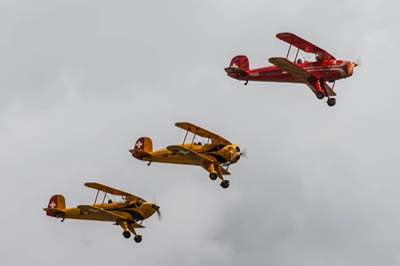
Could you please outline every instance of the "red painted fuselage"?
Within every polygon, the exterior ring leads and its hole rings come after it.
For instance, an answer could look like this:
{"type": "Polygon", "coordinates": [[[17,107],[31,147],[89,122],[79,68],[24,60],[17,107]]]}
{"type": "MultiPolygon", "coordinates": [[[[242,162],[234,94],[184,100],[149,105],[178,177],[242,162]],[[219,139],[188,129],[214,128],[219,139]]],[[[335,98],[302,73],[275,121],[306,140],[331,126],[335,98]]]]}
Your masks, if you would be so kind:
{"type": "MultiPolygon", "coordinates": [[[[355,64],[349,61],[335,60],[325,60],[321,62],[309,62],[295,63],[298,67],[302,68],[321,81],[333,81],[349,77],[353,74],[354,65],[355,64]]],[[[239,80],[250,81],[279,82],[300,83],[304,83],[304,79],[298,78],[291,74],[273,65],[259,68],[250,69],[243,71],[236,71],[235,66],[232,66],[226,69],[227,74],[232,78],[239,80]]]]}

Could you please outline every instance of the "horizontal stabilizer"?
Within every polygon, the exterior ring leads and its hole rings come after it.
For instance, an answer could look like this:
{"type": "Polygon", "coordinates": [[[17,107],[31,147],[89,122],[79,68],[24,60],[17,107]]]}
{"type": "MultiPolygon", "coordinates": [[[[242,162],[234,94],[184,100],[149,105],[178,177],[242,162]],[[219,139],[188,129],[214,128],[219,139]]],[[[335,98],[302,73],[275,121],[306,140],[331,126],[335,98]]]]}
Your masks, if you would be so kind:
{"type": "Polygon", "coordinates": [[[65,216],[65,212],[64,211],[60,209],[50,208],[43,208],[44,211],[46,211],[46,213],[48,216],[59,217],[63,217],[65,216]]]}
{"type": "Polygon", "coordinates": [[[239,76],[248,76],[248,73],[244,70],[237,67],[228,67],[224,69],[227,74],[232,73],[237,74],[239,76]]]}

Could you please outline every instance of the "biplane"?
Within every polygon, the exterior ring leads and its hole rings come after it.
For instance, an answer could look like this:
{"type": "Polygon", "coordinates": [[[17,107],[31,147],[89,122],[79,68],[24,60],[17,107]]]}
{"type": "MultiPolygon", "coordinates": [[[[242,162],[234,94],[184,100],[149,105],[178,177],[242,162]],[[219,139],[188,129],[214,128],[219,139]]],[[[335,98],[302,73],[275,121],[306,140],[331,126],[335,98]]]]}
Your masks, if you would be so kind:
{"type": "Polygon", "coordinates": [[[140,160],[147,161],[149,166],[152,162],[194,165],[200,166],[208,172],[211,180],[221,179],[221,188],[229,188],[229,180],[224,179],[224,175],[230,175],[228,169],[230,165],[238,162],[242,154],[241,150],[237,145],[233,144],[228,140],[214,133],[191,123],[185,122],[179,122],[174,125],[186,131],[182,144],[168,146],[165,148],[154,151],[152,141],[149,137],[142,137],[137,140],[134,146],[130,151],[133,157],[140,160]],[[200,137],[207,140],[204,143],[195,141],[196,137],[200,137]],[[189,133],[193,134],[190,142],[186,142],[189,133]]]}
{"type": "Polygon", "coordinates": [[[115,225],[119,225],[123,230],[123,236],[126,238],[130,238],[132,232],[135,235],[134,240],[138,243],[142,241],[142,236],[136,233],[135,228],[144,228],[142,221],[157,213],[160,219],[161,216],[160,208],[157,204],[145,201],[145,200],[135,195],[98,183],[93,182],[89,182],[84,185],[97,191],[96,196],[93,204],[89,205],[81,205],[71,208],[66,208],[66,205],[64,196],[59,194],[52,196],[49,201],[48,206],[45,210],[47,215],[52,217],[61,218],[62,223],[66,219],[73,219],[90,220],[114,222],[115,225]],[[110,199],[105,203],[106,196],[109,194],[122,197],[122,201],[118,202],[110,199]],[[104,193],[103,197],[101,202],[97,202],[100,192],[104,193]]]}
{"type": "Polygon", "coordinates": [[[239,55],[234,57],[231,61],[230,65],[225,70],[228,76],[238,80],[245,81],[245,86],[250,81],[278,82],[301,83],[305,84],[310,88],[317,98],[321,100],[327,97],[327,104],[333,107],[336,103],[334,88],[335,80],[343,79],[352,76],[354,68],[357,67],[357,63],[344,60],[338,60],[332,55],[326,51],[296,35],[292,33],[280,33],[275,36],[281,40],[289,44],[289,48],[286,57],[273,57],[268,60],[274,66],[269,66],[252,69],[249,68],[249,61],[246,55],[239,55]],[[315,55],[315,61],[310,62],[299,58],[299,50],[315,55]],[[296,56],[292,62],[289,58],[290,52],[292,46],[297,48],[296,56]],[[332,83],[331,87],[328,83],[332,83]]]}

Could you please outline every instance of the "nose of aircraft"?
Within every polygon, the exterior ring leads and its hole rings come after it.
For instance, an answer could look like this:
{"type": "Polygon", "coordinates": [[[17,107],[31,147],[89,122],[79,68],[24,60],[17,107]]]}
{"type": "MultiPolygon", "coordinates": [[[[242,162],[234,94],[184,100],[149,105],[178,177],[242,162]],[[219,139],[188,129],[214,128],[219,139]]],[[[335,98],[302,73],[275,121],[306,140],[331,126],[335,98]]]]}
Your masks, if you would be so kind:
{"type": "Polygon", "coordinates": [[[161,220],[162,216],[160,210],[159,210],[160,208],[161,207],[156,204],[153,204],[151,205],[155,212],[157,213],[159,220],[161,220]]]}
{"type": "Polygon", "coordinates": [[[352,76],[354,69],[354,68],[358,66],[359,65],[355,62],[348,62],[347,65],[348,71],[348,75],[351,76],[352,76]]]}
{"type": "Polygon", "coordinates": [[[242,154],[242,153],[239,147],[237,146],[236,145],[236,150],[234,156],[234,162],[237,162],[240,158],[242,154]]]}

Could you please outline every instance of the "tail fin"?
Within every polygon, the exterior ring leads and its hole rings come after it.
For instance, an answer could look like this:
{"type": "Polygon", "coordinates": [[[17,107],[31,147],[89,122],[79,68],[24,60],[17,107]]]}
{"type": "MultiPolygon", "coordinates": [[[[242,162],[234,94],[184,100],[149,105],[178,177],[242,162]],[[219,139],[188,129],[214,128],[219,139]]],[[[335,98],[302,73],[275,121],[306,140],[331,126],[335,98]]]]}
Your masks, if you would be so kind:
{"type": "Polygon", "coordinates": [[[48,216],[52,216],[57,217],[60,211],[65,209],[66,208],[65,199],[63,195],[57,194],[58,195],[53,195],[50,199],[48,204],[48,208],[45,209],[48,216]]]}
{"type": "Polygon", "coordinates": [[[146,153],[151,153],[153,150],[152,140],[148,137],[142,137],[137,140],[133,149],[132,155],[136,158],[141,160],[142,158],[143,160],[143,154],[146,153]],[[136,152],[138,153],[135,153],[136,152]]]}
{"type": "Polygon", "coordinates": [[[231,68],[235,68],[235,67],[245,71],[249,70],[249,61],[247,57],[248,56],[243,55],[240,55],[233,57],[229,66],[231,68]]]}

